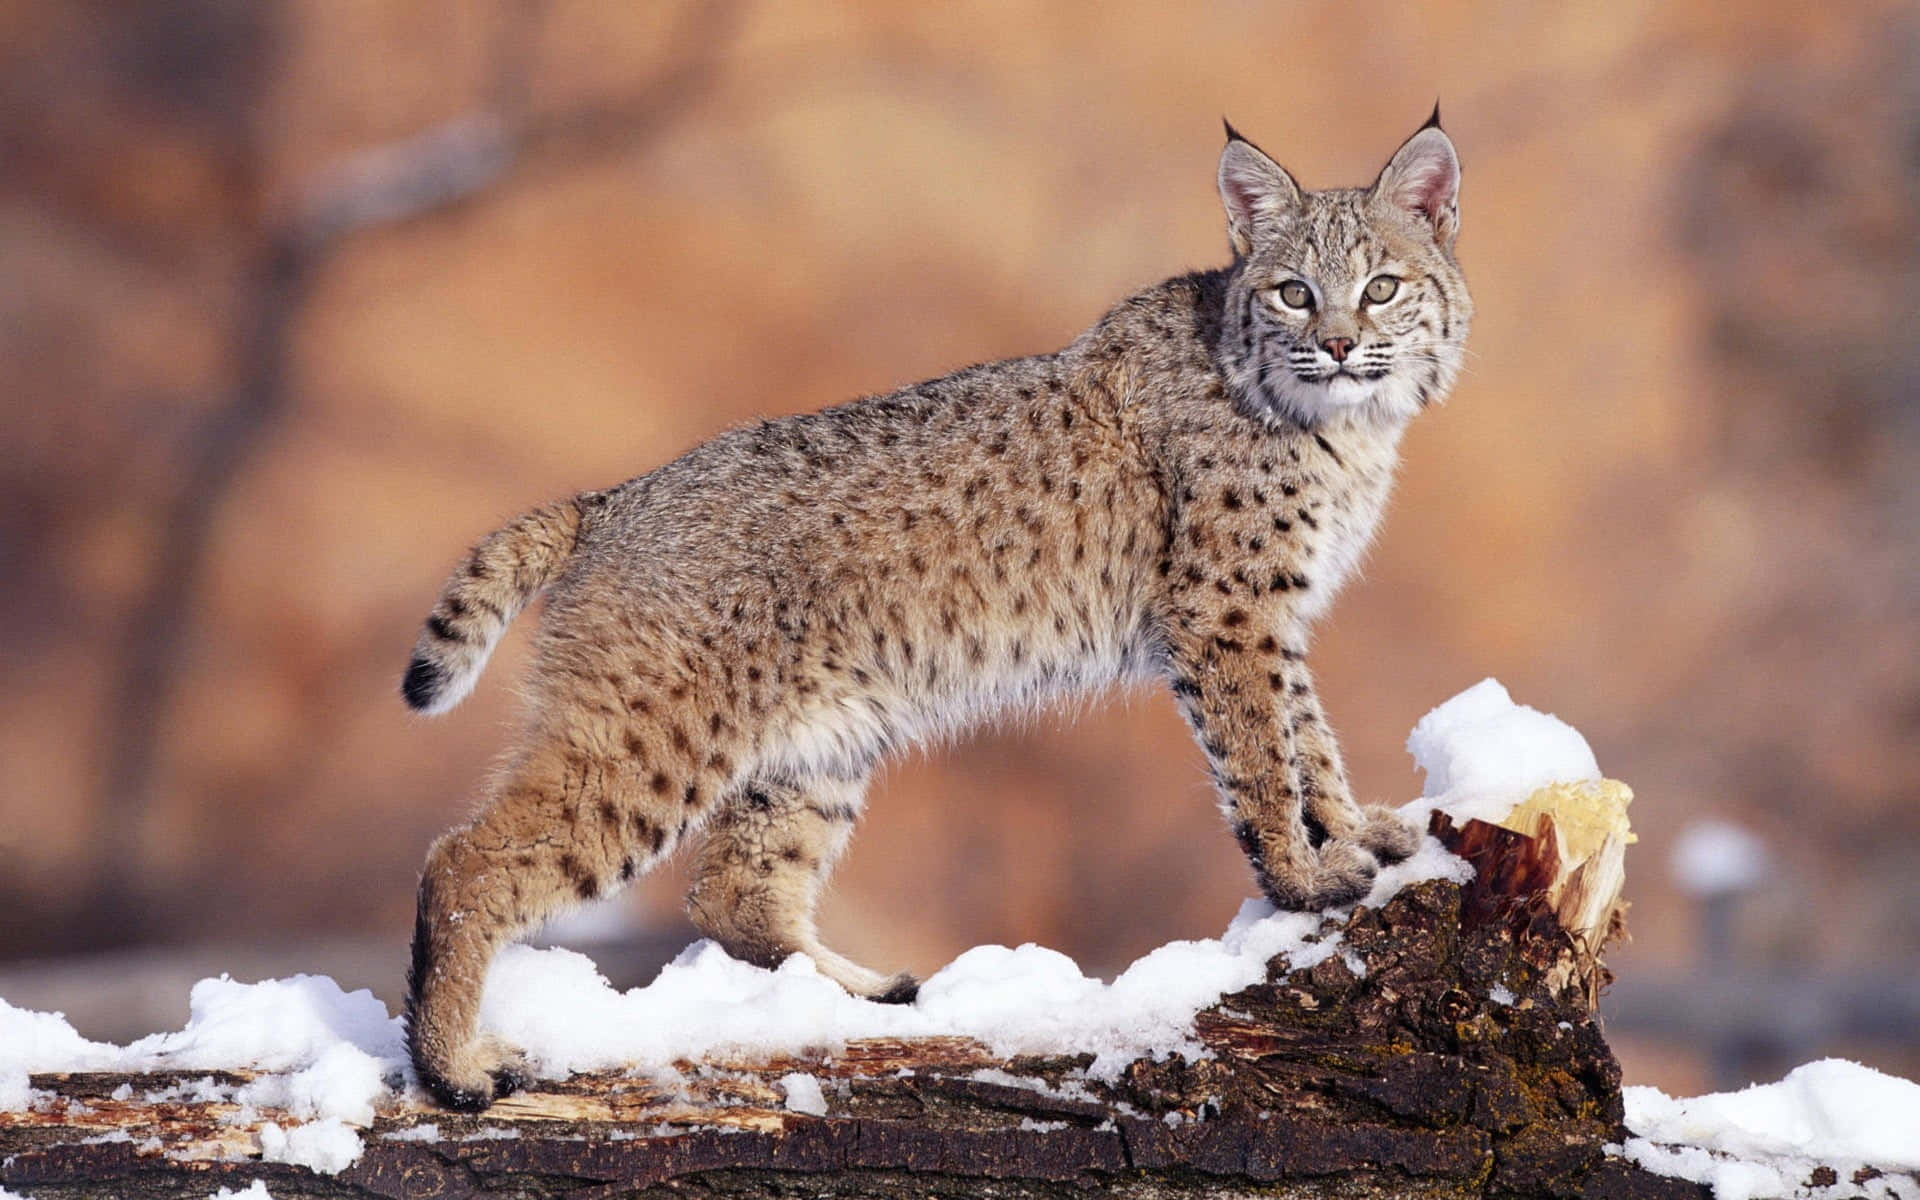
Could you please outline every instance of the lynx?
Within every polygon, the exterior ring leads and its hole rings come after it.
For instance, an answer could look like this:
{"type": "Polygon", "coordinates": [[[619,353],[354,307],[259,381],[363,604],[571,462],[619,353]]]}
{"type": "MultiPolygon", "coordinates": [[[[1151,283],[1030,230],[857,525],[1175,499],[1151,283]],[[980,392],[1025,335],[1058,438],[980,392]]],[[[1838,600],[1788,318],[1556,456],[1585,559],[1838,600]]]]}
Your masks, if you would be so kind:
{"type": "Polygon", "coordinates": [[[476,816],[432,845],[420,885],[405,1022],[417,1078],[443,1106],[476,1111],[525,1082],[516,1054],[477,1029],[482,985],[495,951],[567,905],[603,897],[699,835],[690,911],[697,926],[739,959],[770,966],[799,951],[852,993],[882,1002],[912,1002],[914,978],[877,974],[820,945],[814,927],[816,897],[853,831],[875,763],[901,746],[1064,693],[1149,676],[1165,679],[1204,750],[1229,824],[1267,897],[1291,910],[1343,905],[1364,895],[1378,866],[1410,854],[1418,835],[1384,810],[1358,808],[1306,664],[1307,633],[1361,557],[1381,515],[1407,420],[1451,387],[1472,309],[1454,254],[1459,166],[1436,110],[1367,188],[1308,191],[1229,124],[1217,174],[1233,255],[1229,267],[1176,277],[1124,300],[1061,352],[977,366],[887,395],[731,430],[644,476],[537,509],[483,540],[447,584],[417,644],[402,690],[413,709],[439,714],[464,699],[509,621],[540,590],[549,593],[530,675],[530,716],[476,816]]]}

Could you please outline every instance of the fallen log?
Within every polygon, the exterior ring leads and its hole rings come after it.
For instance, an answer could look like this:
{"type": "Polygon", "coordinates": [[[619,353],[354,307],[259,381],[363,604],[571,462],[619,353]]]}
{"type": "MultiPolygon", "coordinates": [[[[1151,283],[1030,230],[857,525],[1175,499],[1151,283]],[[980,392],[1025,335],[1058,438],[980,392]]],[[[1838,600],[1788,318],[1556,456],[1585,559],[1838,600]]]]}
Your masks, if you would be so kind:
{"type": "Polygon", "coordinates": [[[1002,1058],[971,1038],[863,1039],[805,1054],[683,1062],[667,1075],[584,1074],[542,1084],[479,1115],[450,1115],[396,1090],[339,1161],[281,1112],[244,1103],[251,1072],[35,1075],[41,1095],[28,1110],[0,1114],[0,1186],[43,1200],[76,1196],[197,1197],[262,1181],[274,1197],[850,1196],[857,1197],[1251,1196],[1697,1198],[1705,1187],[1648,1173],[1618,1153],[1625,1138],[1619,1068],[1592,1013],[1605,974],[1600,949],[1621,927],[1626,789],[1602,782],[1543,789],[1499,826],[1433,813],[1431,831],[1478,868],[1467,884],[1429,878],[1333,926],[1340,948],[1301,970],[1276,957],[1264,979],[1196,1013],[1189,1052],[1141,1056],[1109,1080],[1087,1074],[1092,1055],[1002,1058]]]}

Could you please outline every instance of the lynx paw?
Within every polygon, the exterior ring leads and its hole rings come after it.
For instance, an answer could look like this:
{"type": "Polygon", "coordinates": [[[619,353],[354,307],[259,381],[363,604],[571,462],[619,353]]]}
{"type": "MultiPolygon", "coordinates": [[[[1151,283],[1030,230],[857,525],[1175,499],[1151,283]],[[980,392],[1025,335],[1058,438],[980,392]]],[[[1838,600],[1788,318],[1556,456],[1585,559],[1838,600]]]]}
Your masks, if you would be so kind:
{"type": "Polygon", "coordinates": [[[416,1058],[415,1072],[421,1086],[441,1106],[454,1111],[471,1113],[485,1110],[496,1100],[526,1089],[533,1080],[532,1070],[519,1052],[492,1038],[485,1038],[460,1057],[460,1061],[443,1070],[416,1058]]]}
{"type": "Polygon", "coordinates": [[[1305,868],[1289,872],[1269,869],[1262,881],[1268,897],[1280,908],[1298,911],[1317,911],[1349,905],[1365,897],[1371,889],[1379,864],[1372,854],[1353,841],[1333,840],[1325,843],[1306,860],[1305,868]]]}
{"type": "Polygon", "coordinates": [[[528,1089],[532,1086],[534,1078],[530,1069],[523,1061],[517,1060],[503,1065],[492,1073],[494,1099],[500,1099],[528,1089]]]}
{"type": "Polygon", "coordinates": [[[1370,806],[1361,810],[1363,818],[1350,839],[1372,854],[1381,865],[1390,865],[1405,860],[1418,849],[1422,836],[1421,831],[1406,823],[1395,811],[1382,807],[1370,806]]]}

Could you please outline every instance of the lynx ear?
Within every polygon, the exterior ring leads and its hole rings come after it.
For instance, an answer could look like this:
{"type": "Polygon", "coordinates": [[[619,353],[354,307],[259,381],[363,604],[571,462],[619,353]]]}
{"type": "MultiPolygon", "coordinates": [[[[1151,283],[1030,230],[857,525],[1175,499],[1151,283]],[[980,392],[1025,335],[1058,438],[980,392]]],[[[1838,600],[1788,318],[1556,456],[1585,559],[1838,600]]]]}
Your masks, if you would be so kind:
{"type": "Polygon", "coordinates": [[[1225,126],[1228,140],[1219,160],[1218,186],[1228,219],[1228,230],[1235,254],[1241,257],[1251,252],[1255,231],[1281,223],[1301,205],[1301,191],[1290,175],[1272,159],[1240,135],[1229,123],[1225,126]]]}
{"type": "Polygon", "coordinates": [[[1459,221],[1457,204],[1461,170],[1453,144],[1439,125],[1437,104],[1432,118],[1397,150],[1370,190],[1371,198],[1399,209],[1430,225],[1438,242],[1449,246],[1458,234],[1459,221]]]}

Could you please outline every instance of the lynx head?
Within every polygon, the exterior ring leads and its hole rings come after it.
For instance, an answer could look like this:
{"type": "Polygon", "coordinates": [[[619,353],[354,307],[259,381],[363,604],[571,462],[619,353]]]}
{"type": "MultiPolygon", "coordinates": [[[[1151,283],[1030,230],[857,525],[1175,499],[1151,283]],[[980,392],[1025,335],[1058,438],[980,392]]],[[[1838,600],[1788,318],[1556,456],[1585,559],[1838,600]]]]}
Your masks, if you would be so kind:
{"type": "Polygon", "coordinates": [[[1338,419],[1402,422],[1447,391],[1458,372],[1472,307],[1453,249],[1458,227],[1459,163],[1452,143],[1439,126],[1437,105],[1433,117],[1397,150],[1371,187],[1304,191],[1280,165],[1228,126],[1218,177],[1235,258],[1218,351],[1238,402],[1264,420],[1312,426],[1338,419]]]}

